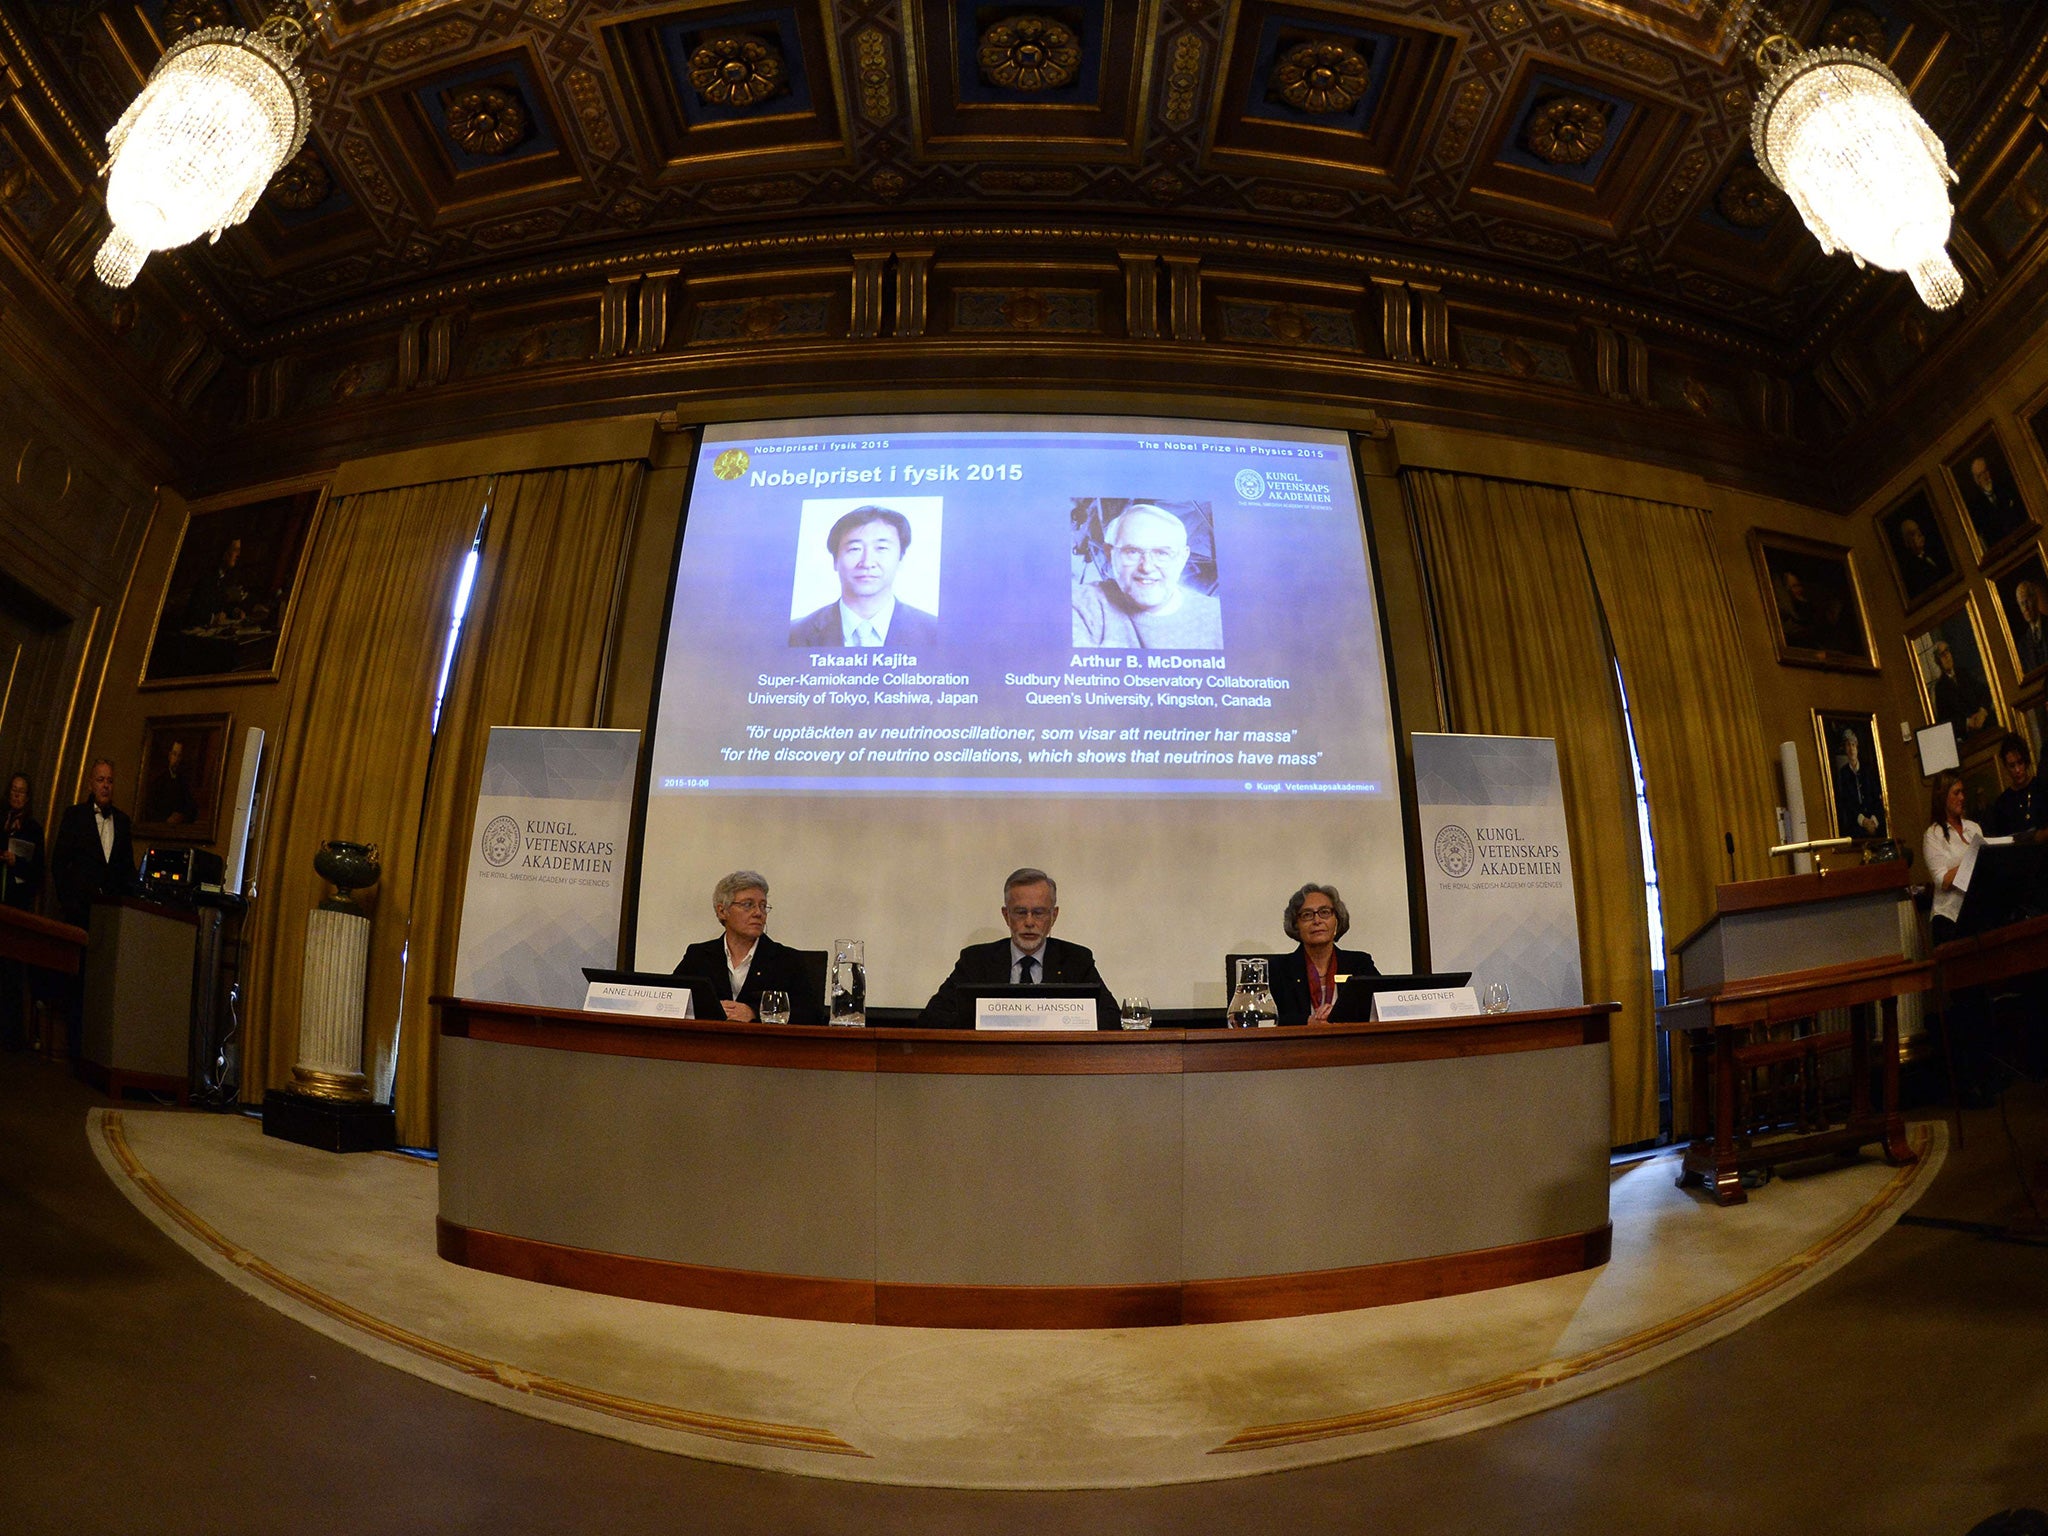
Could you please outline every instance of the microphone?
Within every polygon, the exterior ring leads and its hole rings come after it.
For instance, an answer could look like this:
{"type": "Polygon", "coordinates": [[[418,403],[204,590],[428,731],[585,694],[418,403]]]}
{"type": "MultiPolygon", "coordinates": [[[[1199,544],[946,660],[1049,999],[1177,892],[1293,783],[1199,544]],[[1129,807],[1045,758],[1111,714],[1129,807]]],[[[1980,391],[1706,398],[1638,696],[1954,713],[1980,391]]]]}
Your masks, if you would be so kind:
{"type": "Polygon", "coordinates": [[[1729,866],[1731,884],[1736,880],[1735,843],[1732,832],[1724,832],[1724,840],[1729,866]]]}

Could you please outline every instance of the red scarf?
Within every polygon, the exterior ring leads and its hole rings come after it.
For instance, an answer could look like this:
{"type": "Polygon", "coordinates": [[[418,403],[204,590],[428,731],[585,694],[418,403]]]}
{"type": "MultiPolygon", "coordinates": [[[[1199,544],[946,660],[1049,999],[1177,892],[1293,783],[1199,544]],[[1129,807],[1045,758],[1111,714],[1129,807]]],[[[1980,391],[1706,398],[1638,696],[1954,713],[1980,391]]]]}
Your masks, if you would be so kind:
{"type": "Polygon", "coordinates": [[[1334,1001],[1336,994],[1335,969],[1335,957],[1333,952],[1329,970],[1319,974],[1313,961],[1304,956],[1309,985],[1312,1009],[1321,1007],[1334,1001]]]}

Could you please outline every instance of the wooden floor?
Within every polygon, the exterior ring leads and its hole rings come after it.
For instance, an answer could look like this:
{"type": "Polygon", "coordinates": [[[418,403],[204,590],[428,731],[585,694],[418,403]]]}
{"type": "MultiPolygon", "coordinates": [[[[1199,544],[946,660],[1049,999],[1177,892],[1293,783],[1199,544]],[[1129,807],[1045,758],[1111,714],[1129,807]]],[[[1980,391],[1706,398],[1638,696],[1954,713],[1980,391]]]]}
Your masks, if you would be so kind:
{"type": "MultiPolygon", "coordinates": [[[[0,1533],[37,1533],[505,1533],[1148,1532],[1652,1533],[1960,1536],[1985,1515],[2015,1505],[2048,1506],[2048,1246],[1984,1237],[1972,1224],[2010,1221],[2025,1210],[1997,1112],[1971,1115],[1967,1140],[1911,1215],[1849,1268],[1749,1328],[1632,1384],[1503,1427],[1397,1453],[1290,1474],[1168,1489],[1072,1494],[986,1494],[869,1487],[758,1473],[666,1456],[502,1412],[388,1369],[302,1328],[216,1279],[154,1230],[106,1181],[86,1148],[84,1111],[100,1099],[44,1062],[0,1056],[0,1533]]],[[[2028,1084],[2007,1095],[2012,1125],[2030,1163],[2048,1155],[2048,1089],[2028,1084]]]]}

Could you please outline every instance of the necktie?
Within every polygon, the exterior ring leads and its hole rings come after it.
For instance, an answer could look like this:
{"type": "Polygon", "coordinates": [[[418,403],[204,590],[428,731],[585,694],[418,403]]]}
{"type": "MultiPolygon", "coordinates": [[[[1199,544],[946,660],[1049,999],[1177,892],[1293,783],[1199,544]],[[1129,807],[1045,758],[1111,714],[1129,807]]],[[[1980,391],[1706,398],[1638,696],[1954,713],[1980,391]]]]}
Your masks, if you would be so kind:
{"type": "Polygon", "coordinates": [[[1026,955],[1021,958],[1019,971],[1021,983],[1027,985],[1033,984],[1036,980],[1034,973],[1035,959],[1032,955],[1026,955]]]}

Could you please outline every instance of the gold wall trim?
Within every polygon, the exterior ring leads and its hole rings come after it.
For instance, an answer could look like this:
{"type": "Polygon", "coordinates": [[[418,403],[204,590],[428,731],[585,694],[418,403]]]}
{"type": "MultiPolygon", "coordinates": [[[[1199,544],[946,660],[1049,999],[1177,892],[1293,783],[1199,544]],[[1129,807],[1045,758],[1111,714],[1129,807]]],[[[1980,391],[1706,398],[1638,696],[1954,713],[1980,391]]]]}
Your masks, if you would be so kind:
{"type": "Polygon", "coordinates": [[[650,458],[654,450],[657,423],[652,414],[560,424],[408,450],[345,462],[336,470],[330,496],[334,498],[357,493],[500,473],[512,473],[582,464],[650,458]]]}

